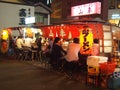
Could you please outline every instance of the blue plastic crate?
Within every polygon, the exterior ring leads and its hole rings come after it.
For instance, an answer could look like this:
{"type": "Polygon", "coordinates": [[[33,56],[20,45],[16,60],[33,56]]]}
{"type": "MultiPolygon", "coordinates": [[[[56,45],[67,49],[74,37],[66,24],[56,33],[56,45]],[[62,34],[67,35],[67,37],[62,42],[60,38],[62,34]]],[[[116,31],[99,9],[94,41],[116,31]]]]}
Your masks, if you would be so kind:
{"type": "Polygon", "coordinates": [[[115,78],[109,77],[108,80],[107,85],[109,89],[115,89],[120,88],[120,78],[115,78]]]}

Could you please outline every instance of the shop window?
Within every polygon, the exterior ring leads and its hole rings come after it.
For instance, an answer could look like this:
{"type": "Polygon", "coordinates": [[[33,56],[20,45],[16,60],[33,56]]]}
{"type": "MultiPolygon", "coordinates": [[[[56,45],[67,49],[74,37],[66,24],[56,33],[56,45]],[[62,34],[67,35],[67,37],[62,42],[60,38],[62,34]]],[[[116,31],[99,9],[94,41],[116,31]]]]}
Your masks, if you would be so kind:
{"type": "Polygon", "coordinates": [[[105,53],[109,53],[112,52],[113,47],[111,46],[113,46],[112,43],[112,36],[111,27],[108,25],[103,25],[103,30],[104,36],[103,41],[104,42],[100,41],[101,50],[100,51],[105,53]],[[103,51],[102,49],[103,47],[103,51]],[[103,45],[103,46],[102,47],[102,45],[103,45]]]}
{"type": "Polygon", "coordinates": [[[37,20],[35,20],[37,24],[39,22],[45,25],[49,24],[48,23],[48,15],[46,14],[35,14],[35,19],[37,20]]]}

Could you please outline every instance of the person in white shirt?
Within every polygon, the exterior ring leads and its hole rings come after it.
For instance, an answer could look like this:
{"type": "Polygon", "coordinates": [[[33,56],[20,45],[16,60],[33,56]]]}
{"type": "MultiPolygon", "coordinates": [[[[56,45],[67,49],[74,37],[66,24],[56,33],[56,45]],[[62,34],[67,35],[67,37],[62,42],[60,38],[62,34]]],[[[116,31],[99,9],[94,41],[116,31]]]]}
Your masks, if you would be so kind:
{"type": "Polygon", "coordinates": [[[92,51],[91,55],[94,56],[99,56],[100,52],[99,39],[96,39],[95,37],[94,42],[92,47],[92,51]]]}
{"type": "Polygon", "coordinates": [[[16,45],[18,49],[22,49],[23,45],[24,45],[23,41],[22,36],[18,36],[18,39],[16,41],[16,45]]]}
{"type": "Polygon", "coordinates": [[[31,48],[33,43],[34,43],[32,38],[28,37],[26,37],[25,40],[24,46],[27,46],[25,47],[31,48]]]}
{"type": "Polygon", "coordinates": [[[79,56],[80,48],[79,39],[78,38],[74,38],[73,41],[73,43],[70,43],[68,46],[67,51],[67,55],[65,56],[66,62],[64,66],[65,70],[69,73],[71,74],[71,77],[75,71],[76,71],[78,66],[79,66],[79,56]]]}
{"type": "Polygon", "coordinates": [[[79,38],[78,40],[78,38],[74,38],[73,41],[73,43],[71,43],[68,45],[67,52],[67,56],[66,54],[65,58],[68,62],[77,61],[79,60],[79,58],[78,54],[80,50],[79,38]]]}

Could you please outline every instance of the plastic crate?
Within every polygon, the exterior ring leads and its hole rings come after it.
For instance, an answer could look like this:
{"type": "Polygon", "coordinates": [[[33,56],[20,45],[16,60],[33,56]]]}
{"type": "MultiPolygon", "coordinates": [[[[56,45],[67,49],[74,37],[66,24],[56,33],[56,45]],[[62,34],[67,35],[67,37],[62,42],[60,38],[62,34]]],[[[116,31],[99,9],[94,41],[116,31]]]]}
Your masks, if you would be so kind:
{"type": "Polygon", "coordinates": [[[109,75],[113,73],[115,69],[117,64],[114,62],[107,62],[105,63],[100,63],[100,73],[103,74],[109,75]]]}
{"type": "Polygon", "coordinates": [[[98,82],[99,71],[99,67],[97,66],[90,66],[92,65],[88,66],[87,77],[87,84],[92,84],[96,86],[98,86],[99,80],[98,82]]]}
{"type": "Polygon", "coordinates": [[[99,67],[97,66],[88,66],[88,73],[91,74],[99,74],[99,67]]]}
{"type": "Polygon", "coordinates": [[[116,88],[120,88],[120,78],[113,78],[109,77],[107,83],[108,81],[107,86],[108,88],[113,90],[114,89],[120,90],[116,88]]]}
{"type": "Polygon", "coordinates": [[[99,63],[103,63],[108,61],[108,57],[100,56],[88,56],[87,61],[87,65],[92,66],[98,66],[99,68],[99,63]]]}

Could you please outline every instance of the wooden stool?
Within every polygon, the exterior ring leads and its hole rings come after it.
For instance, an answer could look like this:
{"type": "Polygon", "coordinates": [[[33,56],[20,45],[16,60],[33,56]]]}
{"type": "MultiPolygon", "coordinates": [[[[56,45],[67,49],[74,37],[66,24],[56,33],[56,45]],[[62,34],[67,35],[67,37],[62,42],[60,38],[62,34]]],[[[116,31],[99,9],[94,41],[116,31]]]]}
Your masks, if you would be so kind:
{"type": "Polygon", "coordinates": [[[22,60],[26,60],[31,59],[29,57],[30,51],[25,49],[25,50],[22,51],[22,60]]]}
{"type": "Polygon", "coordinates": [[[31,58],[32,60],[37,59],[35,60],[39,60],[39,56],[37,50],[31,50],[32,55],[31,58]]]}
{"type": "Polygon", "coordinates": [[[15,48],[15,56],[17,60],[21,60],[22,59],[23,51],[22,49],[15,48]]]}
{"type": "Polygon", "coordinates": [[[99,67],[92,66],[88,66],[87,77],[87,84],[92,84],[96,86],[100,85],[99,84],[99,67]]]}

